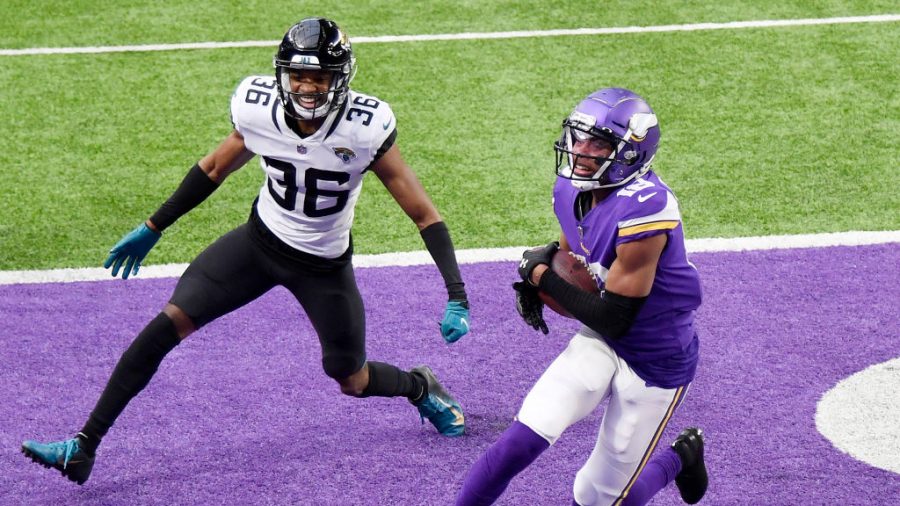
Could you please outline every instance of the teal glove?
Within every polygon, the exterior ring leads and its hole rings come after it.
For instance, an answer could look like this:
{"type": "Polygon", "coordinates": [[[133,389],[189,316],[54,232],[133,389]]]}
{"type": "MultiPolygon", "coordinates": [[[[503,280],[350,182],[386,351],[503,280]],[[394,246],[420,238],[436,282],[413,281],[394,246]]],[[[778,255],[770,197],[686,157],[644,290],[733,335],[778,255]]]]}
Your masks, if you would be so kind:
{"type": "Polygon", "coordinates": [[[108,257],[103,265],[104,269],[112,267],[112,276],[116,277],[124,262],[125,268],[122,274],[122,279],[127,279],[130,274],[137,275],[142,261],[162,235],[150,229],[147,224],[143,223],[126,235],[111,249],[108,257]]]}
{"type": "Polygon", "coordinates": [[[468,302],[464,300],[450,300],[447,304],[442,322],[440,328],[442,336],[448,344],[456,342],[462,337],[469,332],[469,315],[468,302]]]}

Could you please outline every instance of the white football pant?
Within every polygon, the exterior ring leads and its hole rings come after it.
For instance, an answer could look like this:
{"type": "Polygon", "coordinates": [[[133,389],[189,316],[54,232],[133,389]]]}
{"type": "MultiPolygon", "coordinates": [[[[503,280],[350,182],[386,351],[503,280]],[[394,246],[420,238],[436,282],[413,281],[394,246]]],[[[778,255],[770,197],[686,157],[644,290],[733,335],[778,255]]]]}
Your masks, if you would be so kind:
{"type": "Polygon", "coordinates": [[[553,444],[569,426],[585,417],[607,398],[609,402],[601,422],[597,441],[591,455],[577,474],[574,485],[574,498],[582,506],[619,505],[649,459],[673,413],[683,399],[686,387],[667,389],[649,386],[602,340],[577,333],[567,347],[546,370],[525,398],[517,419],[553,444]]]}

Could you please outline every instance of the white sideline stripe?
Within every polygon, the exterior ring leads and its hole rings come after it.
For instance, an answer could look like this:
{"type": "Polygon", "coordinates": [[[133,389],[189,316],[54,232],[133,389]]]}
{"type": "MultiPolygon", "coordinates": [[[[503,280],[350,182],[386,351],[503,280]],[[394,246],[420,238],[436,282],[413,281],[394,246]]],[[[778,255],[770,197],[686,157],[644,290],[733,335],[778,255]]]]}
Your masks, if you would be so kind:
{"type": "MultiPolygon", "coordinates": [[[[894,231],[857,231],[833,233],[727,238],[708,238],[686,240],[686,247],[692,253],[715,252],[733,252],[757,250],[808,248],[842,246],[852,246],[891,243],[900,243],[900,230],[894,231]]],[[[68,268],[66,269],[10,271],[0,271],[0,285],[113,280],[109,270],[100,268],[68,268]]],[[[353,263],[356,268],[427,265],[434,263],[427,251],[414,251],[368,255],[354,255],[353,263]]],[[[518,261],[527,246],[517,247],[465,249],[456,252],[459,263],[468,264],[487,262],[506,262],[518,261]]],[[[142,267],[136,279],[180,277],[188,264],[167,264],[142,267]]]]}
{"type": "MultiPolygon", "coordinates": [[[[691,31],[754,28],[762,28],[883,22],[900,21],[900,14],[881,14],[877,15],[824,18],[742,21],[672,25],[564,29],[533,31],[477,32],[472,33],[369,36],[351,37],[351,43],[388,43],[456,40],[474,40],[595,35],[605,35],[638,33],[691,31]]],[[[208,49],[258,47],[276,47],[281,41],[250,41],[131,45],[10,49],[0,49],[0,56],[107,53],[120,52],[163,51],[193,49],[208,49]]]]}

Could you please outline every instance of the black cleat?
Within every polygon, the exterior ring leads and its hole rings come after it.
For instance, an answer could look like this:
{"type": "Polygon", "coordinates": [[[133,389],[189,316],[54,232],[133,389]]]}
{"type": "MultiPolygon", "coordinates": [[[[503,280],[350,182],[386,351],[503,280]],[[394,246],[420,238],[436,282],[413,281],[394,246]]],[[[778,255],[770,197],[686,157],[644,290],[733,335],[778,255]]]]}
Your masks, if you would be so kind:
{"type": "Polygon", "coordinates": [[[698,428],[687,428],[673,442],[672,447],[679,456],[682,463],[681,472],[676,476],[675,481],[684,502],[688,504],[694,504],[700,501],[706,492],[708,485],[708,476],[704,460],[704,442],[702,430],[698,428]]]}
{"type": "Polygon", "coordinates": [[[32,440],[26,441],[22,444],[21,451],[35,462],[47,468],[55,468],[70,480],[80,485],[84,484],[89,477],[94,463],[95,457],[86,453],[80,446],[77,437],[68,440],[43,444],[32,440]]]}

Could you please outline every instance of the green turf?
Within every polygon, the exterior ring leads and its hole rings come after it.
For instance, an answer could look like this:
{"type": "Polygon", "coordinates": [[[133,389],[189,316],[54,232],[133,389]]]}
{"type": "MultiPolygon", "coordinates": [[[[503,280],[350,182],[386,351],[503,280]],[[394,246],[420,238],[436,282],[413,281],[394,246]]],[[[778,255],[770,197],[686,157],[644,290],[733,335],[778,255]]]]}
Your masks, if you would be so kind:
{"type": "MultiPolygon", "coordinates": [[[[353,87],[391,102],[399,121],[401,151],[419,175],[451,227],[457,247],[485,247],[540,243],[557,233],[549,201],[554,156],[551,147],[561,120],[580,98],[599,86],[628,86],[647,96],[660,117],[664,140],[656,163],[660,173],[679,195],[689,237],[900,229],[900,197],[890,176],[898,173],[897,133],[900,129],[900,103],[896,91],[900,53],[900,23],[607,36],[357,45],[360,70],[353,87]]],[[[167,197],[190,166],[229,132],[228,103],[233,88],[245,74],[270,72],[272,48],[248,48],[145,53],[0,57],[0,111],[5,119],[0,130],[0,209],[0,269],[96,266],[117,239],[147,216],[167,197]]],[[[255,159],[207,202],[172,227],[145,263],[187,262],[208,242],[244,219],[262,180],[255,159]]],[[[372,176],[359,203],[354,232],[358,253],[422,249],[416,230],[372,176]]],[[[548,14],[533,19],[520,12],[496,21],[473,17],[475,2],[461,4],[459,19],[473,19],[466,31],[568,26],[548,14]]],[[[789,13],[801,17],[861,13],[862,7],[806,9],[791,3],[770,3],[765,11],[742,11],[741,20],[789,13]]],[[[112,40],[121,35],[95,19],[106,32],[91,32],[91,43],[205,40],[168,33],[163,19],[136,39],[112,40]]],[[[660,22],[710,21],[710,14],[664,8],[653,11],[660,22]]],[[[244,24],[216,40],[266,37],[256,26],[244,24]]],[[[371,21],[353,17],[368,35],[402,32],[396,19],[379,31],[371,21]]],[[[431,30],[407,8],[407,18],[424,33],[455,31],[445,18],[431,30]]],[[[580,25],[600,26],[602,15],[580,25]]],[[[75,44],[60,40],[24,44],[75,44]]],[[[612,15],[619,25],[632,23],[612,15]]]]}
{"type": "Polygon", "coordinates": [[[757,0],[753,2],[685,1],[623,1],[586,2],[531,0],[432,0],[428,1],[266,0],[211,0],[200,3],[188,0],[171,0],[160,2],[114,0],[107,2],[87,0],[4,0],[0,6],[0,47],[10,48],[105,45],[242,40],[276,40],[294,21],[307,16],[327,16],[336,20],[353,36],[373,36],[391,34],[445,33],[585,27],[648,25],[766,19],[812,18],[893,13],[897,10],[896,2],[882,0],[864,1],[816,0],[757,0]]]}

